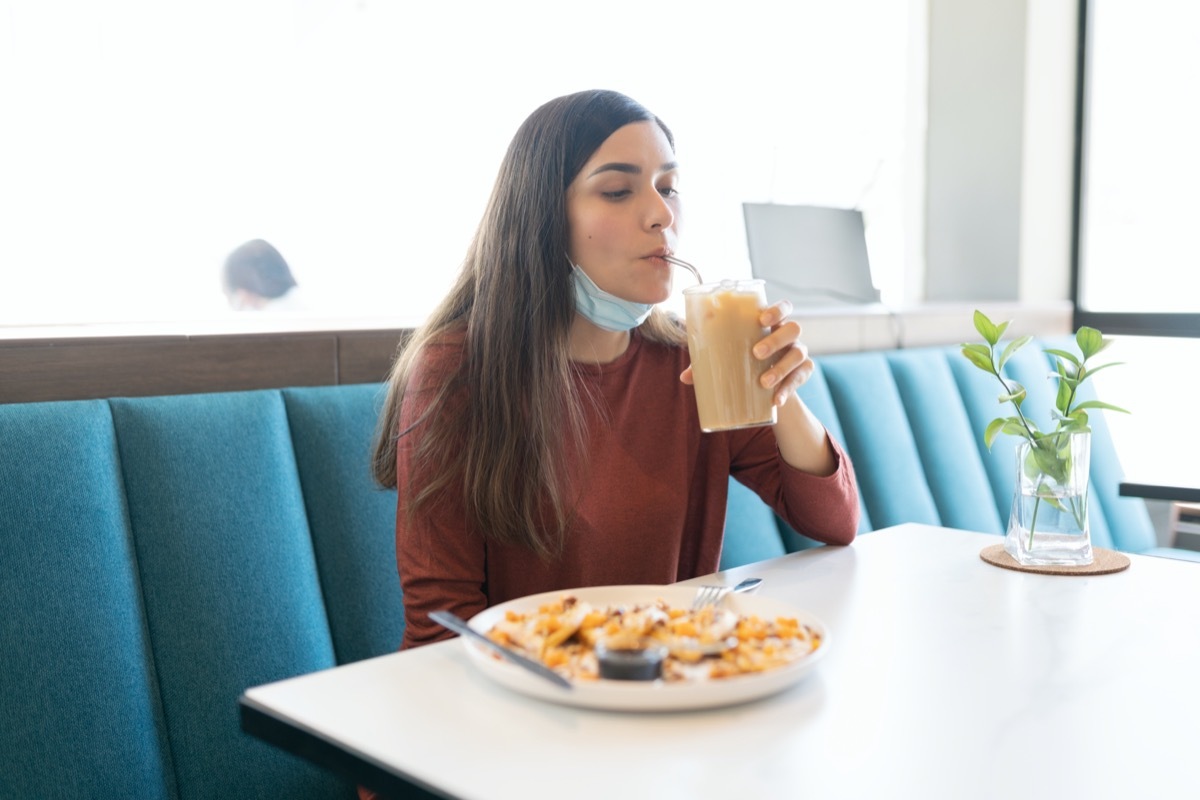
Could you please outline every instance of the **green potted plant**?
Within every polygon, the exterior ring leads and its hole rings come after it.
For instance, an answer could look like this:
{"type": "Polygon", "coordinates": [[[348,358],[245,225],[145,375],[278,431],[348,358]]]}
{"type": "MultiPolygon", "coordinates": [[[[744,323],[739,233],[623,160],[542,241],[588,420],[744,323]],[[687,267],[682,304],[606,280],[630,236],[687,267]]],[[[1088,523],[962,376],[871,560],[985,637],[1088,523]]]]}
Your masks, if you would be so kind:
{"type": "Polygon", "coordinates": [[[1080,354],[1048,347],[1043,351],[1053,358],[1057,391],[1052,416],[1054,428],[1043,432],[1023,411],[1027,389],[1004,375],[1004,366],[1013,355],[1032,340],[1027,335],[1002,344],[1001,340],[1010,322],[996,324],[976,309],[973,323],[985,343],[962,344],[962,353],[973,365],[995,377],[1003,389],[998,402],[1011,404],[1016,414],[993,419],[984,430],[984,444],[990,449],[1000,434],[1020,437],[1016,450],[1017,480],[1004,548],[1021,565],[1085,565],[1093,562],[1087,511],[1090,447],[1089,411],[1103,409],[1126,413],[1124,409],[1096,400],[1078,401],[1078,388],[1102,369],[1117,365],[1117,361],[1093,367],[1089,361],[1112,343],[1094,328],[1082,326],[1074,336],[1080,354]]]}

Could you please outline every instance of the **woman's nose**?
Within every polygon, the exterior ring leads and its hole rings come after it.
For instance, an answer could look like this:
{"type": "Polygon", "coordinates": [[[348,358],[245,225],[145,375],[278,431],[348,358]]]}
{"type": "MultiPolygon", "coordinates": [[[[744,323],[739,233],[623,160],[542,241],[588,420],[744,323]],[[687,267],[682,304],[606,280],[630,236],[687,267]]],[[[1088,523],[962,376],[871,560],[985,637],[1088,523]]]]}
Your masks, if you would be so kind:
{"type": "Polygon", "coordinates": [[[667,198],[663,197],[658,191],[653,191],[646,218],[648,230],[669,228],[675,223],[675,212],[667,198]]]}

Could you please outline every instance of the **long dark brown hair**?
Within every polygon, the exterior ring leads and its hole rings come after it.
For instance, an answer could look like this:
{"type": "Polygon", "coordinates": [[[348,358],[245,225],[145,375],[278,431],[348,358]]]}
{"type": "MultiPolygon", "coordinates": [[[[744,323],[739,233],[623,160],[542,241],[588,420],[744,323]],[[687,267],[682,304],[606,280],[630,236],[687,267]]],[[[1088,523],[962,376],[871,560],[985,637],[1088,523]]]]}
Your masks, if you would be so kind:
{"type": "MultiPolygon", "coordinates": [[[[559,552],[574,503],[565,485],[564,453],[568,437],[583,440],[583,399],[576,390],[566,344],[576,310],[568,254],[567,188],[591,156],[614,131],[633,122],[654,121],[674,148],[673,135],[661,120],[630,98],[612,91],[592,90],[555,98],[534,111],[517,131],[503,159],[492,193],[453,288],[427,321],[405,344],[393,369],[374,449],[374,476],[383,487],[396,487],[398,437],[413,435],[412,470],[399,490],[407,493],[410,516],[438,497],[462,501],[468,524],[493,541],[524,544],[543,557],[559,552]],[[446,375],[430,398],[430,412],[404,432],[399,429],[400,414],[413,369],[425,347],[451,338],[464,340],[463,357],[455,372],[446,375]]],[[[648,339],[677,345],[683,340],[678,325],[657,308],[639,330],[648,339]]]]}

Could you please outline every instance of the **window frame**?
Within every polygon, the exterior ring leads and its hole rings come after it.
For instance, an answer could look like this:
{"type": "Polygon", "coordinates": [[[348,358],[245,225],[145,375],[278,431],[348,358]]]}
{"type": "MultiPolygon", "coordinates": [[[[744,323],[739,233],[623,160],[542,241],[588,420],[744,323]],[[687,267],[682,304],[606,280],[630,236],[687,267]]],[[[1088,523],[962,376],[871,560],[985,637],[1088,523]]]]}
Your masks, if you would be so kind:
{"type": "Polygon", "coordinates": [[[1200,313],[1091,311],[1083,307],[1081,295],[1081,259],[1083,230],[1086,220],[1085,188],[1087,164],[1088,103],[1092,36],[1090,9],[1094,0],[1079,0],[1076,79],[1074,163],[1070,287],[1072,303],[1074,307],[1073,322],[1075,329],[1085,325],[1102,330],[1105,334],[1189,338],[1200,338],[1200,313]]]}

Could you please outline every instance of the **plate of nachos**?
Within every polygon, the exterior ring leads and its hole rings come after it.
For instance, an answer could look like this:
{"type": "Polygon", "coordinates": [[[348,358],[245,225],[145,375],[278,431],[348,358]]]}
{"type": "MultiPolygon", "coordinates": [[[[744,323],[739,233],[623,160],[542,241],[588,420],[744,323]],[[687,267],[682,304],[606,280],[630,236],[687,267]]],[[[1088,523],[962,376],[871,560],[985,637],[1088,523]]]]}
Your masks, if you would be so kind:
{"type": "Polygon", "coordinates": [[[690,608],[698,588],[693,586],[632,585],[594,587],[548,592],[512,600],[484,610],[469,620],[471,627],[499,643],[545,664],[572,682],[572,690],[564,690],[500,658],[480,644],[463,639],[469,658],[484,675],[509,689],[548,701],[581,707],[625,711],[656,711],[710,708],[750,701],[784,690],[803,678],[829,651],[829,629],[815,616],[774,599],[748,594],[729,595],[720,605],[697,611],[690,608]],[[656,680],[614,680],[601,677],[596,645],[617,640],[646,642],[668,651],[656,680]]]}

